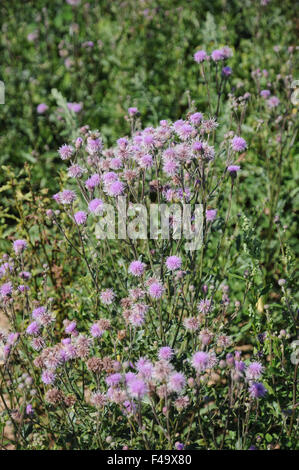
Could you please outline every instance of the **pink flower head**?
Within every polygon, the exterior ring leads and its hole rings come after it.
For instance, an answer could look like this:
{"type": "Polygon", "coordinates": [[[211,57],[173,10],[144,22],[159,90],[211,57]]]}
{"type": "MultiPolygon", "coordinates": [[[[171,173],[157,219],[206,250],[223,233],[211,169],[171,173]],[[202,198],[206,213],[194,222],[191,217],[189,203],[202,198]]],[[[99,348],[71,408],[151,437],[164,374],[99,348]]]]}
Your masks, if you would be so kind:
{"type": "Polygon", "coordinates": [[[182,140],[186,140],[191,137],[194,133],[194,128],[189,124],[188,123],[184,123],[183,125],[178,128],[177,132],[179,136],[182,140]]]}
{"type": "Polygon", "coordinates": [[[183,320],[183,324],[186,329],[186,330],[191,331],[196,331],[199,327],[199,322],[198,318],[194,317],[188,317],[183,320]]]}
{"type": "Polygon", "coordinates": [[[109,196],[115,197],[119,196],[123,193],[124,189],[124,183],[118,180],[116,180],[116,181],[110,184],[105,190],[109,196]]]}
{"type": "Polygon", "coordinates": [[[203,117],[202,113],[198,112],[195,113],[190,116],[190,120],[192,123],[193,124],[197,125],[201,122],[203,117]]]}
{"type": "Polygon", "coordinates": [[[142,168],[146,168],[144,169],[150,168],[152,167],[154,162],[153,161],[153,157],[151,155],[147,154],[143,156],[142,156],[140,160],[138,162],[141,167],[142,168]]]}
{"type": "Polygon", "coordinates": [[[166,265],[167,269],[171,271],[176,270],[180,268],[182,264],[182,261],[180,257],[174,255],[169,257],[166,260],[166,265]]]}
{"type": "Polygon", "coordinates": [[[240,170],[240,166],[235,165],[231,165],[227,167],[227,170],[228,172],[233,174],[238,172],[240,170]]]}
{"type": "Polygon", "coordinates": [[[164,161],[163,166],[163,171],[169,176],[175,176],[175,175],[178,171],[179,167],[179,163],[176,161],[171,159],[167,159],[169,160],[164,161]]]}
{"type": "Polygon", "coordinates": [[[232,149],[235,151],[240,152],[244,151],[247,147],[247,144],[245,140],[241,137],[236,136],[232,139],[231,143],[232,149]]]}
{"type": "Polygon", "coordinates": [[[194,354],[192,358],[192,364],[196,371],[198,372],[202,372],[206,370],[208,368],[209,364],[209,354],[203,351],[199,351],[194,354]]]}
{"type": "Polygon", "coordinates": [[[78,103],[74,102],[75,103],[67,103],[67,106],[69,110],[75,112],[73,113],[78,113],[82,110],[83,106],[82,103],[78,103]]]}
{"type": "Polygon", "coordinates": [[[130,393],[132,397],[140,399],[141,398],[148,392],[147,387],[145,383],[145,382],[140,379],[133,379],[135,380],[131,380],[128,385],[129,393],[130,393]]]}
{"type": "Polygon", "coordinates": [[[267,101],[267,104],[269,108],[273,108],[278,106],[280,102],[279,98],[275,96],[270,97],[267,101]]]}
{"type": "Polygon", "coordinates": [[[28,335],[32,335],[34,336],[38,335],[38,334],[40,330],[40,325],[35,321],[34,321],[27,327],[26,332],[28,335]]]}
{"type": "Polygon", "coordinates": [[[118,176],[115,172],[111,171],[111,172],[104,173],[102,176],[102,179],[105,185],[111,184],[111,183],[116,181],[118,180],[118,176]]]}
{"type": "Polygon", "coordinates": [[[184,374],[183,374],[179,372],[174,372],[170,377],[168,381],[167,386],[170,391],[178,393],[182,392],[183,388],[185,387],[186,381],[184,374]]]}
{"type": "Polygon", "coordinates": [[[211,210],[206,210],[206,219],[207,221],[211,221],[215,220],[217,214],[217,210],[215,209],[209,209],[211,210]]]}
{"type": "Polygon", "coordinates": [[[168,346],[164,346],[159,349],[159,353],[158,356],[160,360],[162,359],[168,361],[173,357],[174,353],[173,349],[172,348],[168,346]]]}
{"type": "Polygon", "coordinates": [[[214,62],[216,62],[224,59],[225,57],[224,53],[222,49],[217,49],[212,52],[211,56],[214,62]]]}
{"type": "Polygon", "coordinates": [[[246,372],[246,378],[249,380],[255,380],[260,378],[264,369],[261,363],[257,362],[253,362],[247,367],[246,372]]]}
{"type": "Polygon", "coordinates": [[[91,334],[94,338],[98,338],[102,336],[104,332],[104,330],[99,323],[100,322],[97,322],[93,324],[90,329],[91,334]]]}
{"type": "Polygon", "coordinates": [[[13,242],[13,248],[16,254],[20,254],[21,253],[25,250],[27,246],[27,242],[26,241],[22,239],[18,239],[13,242]]]}
{"type": "Polygon", "coordinates": [[[265,90],[261,90],[260,95],[261,96],[264,98],[268,98],[269,97],[271,93],[270,90],[266,89],[265,90]]]}
{"type": "Polygon", "coordinates": [[[102,141],[100,138],[92,139],[90,136],[87,140],[87,144],[86,148],[87,152],[91,155],[94,155],[99,152],[102,148],[102,141]]]}
{"type": "Polygon", "coordinates": [[[136,260],[131,263],[128,270],[129,273],[137,277],[139,277],[143,275],[146,265],[140,261],[138,260],[136,260]]]}
{"type": "Polygon", "coordinates": [[[263,384],[261,383],[253,383],[250,385],[249,392],[251,397],[254,398],[260,398],[265,396],[267,392],[267,391],[263,384]]]}
{"type": "Polygon", "coordinates": [[[89,204],[88,203],[88,208],[90,212],[96,215],[100,214],[103,210],[103,201],[100,199],[94,198],[96,199],[91,200],[89,204]]]}
{"type": "Polygon", "coordinates": [[[46,307],[40,306],[42,307],[36,307],[38,308],[34,309],[32,313],[32,317],[37,320],[39,320],[43,314],[44,315],[46,312],[46,307]]]}
{"type": "Polygon", "coordinates": [[[106,289],[101,292],[100,297],[102,303],[108,305],[112,304],[113,301],[115,297],[115,294],[112,289],[106,289]]]}
{"type": "Polygon", "coordinates": [[[26,415],[28,415],[29,416],[34,414],[34,411],[32,406],[29,402],[29,404],[27,404],[26,409],[26,415]]]}
{"type": "Polygon", "coordinates": [[[63,144],[59,149],[58,152],[62,160],[66,160],[70,159],[74,152],[74,148],[70,145],[63,144]]]}
{"type": "Polygon", "coordinates": [[[178,450],[184,450],[185,447],[184,444],[177,441],[175,444],[175,449],[178,450]]]}
{"type": "Polygon", "coordinates": [[[2,298],[6,298],[11,296],[13,289],[12,283],[11,282],[7,282],[7,283],[2,284],[0,288],[0,294],[2,298]]]}
{"type": "Polygon", "coordinates": [[[207,53],[203,50],[199,50],[194,54],[194,58],[195,62],[200,63],[207,59],[207,53]]]}
{"type": "Polygon", "coordinates": [[[138,113],[138,108],[136,107],[129,107],[128,110],[128,114],[131,116],[133,116],[138,113]]]}
{"type": "Polygon", "coordinates": [[[74,214],[74,216],[75,222],[79,225],[83,225],[85,224],[87,219],[87,215],[86,212],[82,211],[79,211],[74,214]]]}
{"type": "Polygon", "coordinates": [[[162,297],[164,290],[164,289],[163,285],[159,282],[154,282],[149,286],[148,290],[150,297],[152,297],[154,299],[158,299],[162,297]]]}
{"type": "Polygon", "coordinates": [[[55,373],[52,372],[48,370],[45,370],[42,374],[42,378],[41,376],[42,381],[44,384],[49,385],[54,383],[56,377],[55,373]]]}
{"type": "Polygon", "coordinates": [[[107,375],[106,381],[107,385],[111,386],[115,386],[119,384],[122,380],[122,375],[119,373],[114,373],[116,374],[112,374],[108,376],[107,375]]]}
{"type": "Polygon", "coordinates": [[[110,168],[114,170],[118,170],[122,168],[123,164],[123,162],[121,158],[117,157],[116,157],[110,160],[110,168]]]}
{"type": "Polygon", "coordinates": [[[144,379],[150,379],[152,375],[153,369],[153,367],[152,362],[145,358],[141,358],[137,361],[136,366],[136,368],[138,372],[142,377],[144,379]]]}
{"type": "Polygon", "coordinates": [[[77,325],[76,321],[73,321],[69,323],[65,328],[65,332],[68,334],[72,334],[77,331],[76,330],[77,325]]]}
{"type": "Polygon", "coordinates": [[[83,144],[83,140],[82,137],[77,137],[75,143],[76,150],[77,149],[81,148],[82,144],[83,144]]]}
{"type": "Polygon", "coordinates": [[[96,392],[92,395],[91,400],[92,405],[96,407],[97,408],[103,408],[105,405],[107,401],[107,399],[106,395],[100,392],[96,392]]]}
{"type": "Polygon", "coordinates": [[[44,103],[40,103],[37,107],[37,112],[38,114],[42,114],[46,112],[48,110],[48,106],[44,103]]]}
{"type": "Polygon", "coordinates": [[[74,191],[66,189],[61,192],[54,195],[53,198],[55,201],[64,205],[68,205],[72,204],[75,200],[76,199],[76,195],[74,191]]]}
{"type": "Polygon", "coordinates": [[[123,137],[124,138],[120,138],[117,140],[117,144],[119,148],[123,150],[127,147],[128,143],[129,143],[127,138],[123,137]]]}
{"type": "Polygon", "coordinates": [[[85,187],[90,191],[91,191],[98,186],[99,186],[100,182],[100,178],[99,174],[95,174],[93,175],[85,181],[85,187]]]}
{"type": "Polygon", "coordinates": [[[211,311],[212,304],[211,300],[207,299],[204,299],[199,302],[198,307],[199,312],[205,314],[209,313],[210,309],[211,311]]]}
{"type": "Polygon", "coordinates": [[[68,176],[72,178],[80,178],[86,170],[78,165],[72,165],[72,166],[68,168],[68,176]]]}
{"type": "Polygon", "coordinates": [[[192,147],[195,152],[200,152],[204,150],[204,147],[202,142],[200,141],[196,141],[194,142],[192,147]]]}

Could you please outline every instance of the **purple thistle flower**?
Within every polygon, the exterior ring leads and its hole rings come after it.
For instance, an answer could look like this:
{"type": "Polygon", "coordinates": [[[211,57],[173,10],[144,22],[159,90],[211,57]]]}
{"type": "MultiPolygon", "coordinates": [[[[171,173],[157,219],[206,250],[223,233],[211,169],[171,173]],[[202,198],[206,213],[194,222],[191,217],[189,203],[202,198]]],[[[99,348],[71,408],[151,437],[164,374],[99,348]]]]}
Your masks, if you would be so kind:
{"type": "Polygon", "coordinates": [[[46,370],[42,373],[42,377],[41,378],[43,383],[47,385],[53,384],[56,378],[56,374],[48,370],[46,370]]]}
{"type": "Polygon", "coordinates": [[[75,164],[68,168],[68,176],[72,178],[80,178],[86,170],[85,169],[80,167],[80,166],[75,164]]]}
{"type": "Polygon", "coordinates": [[[76,330],[77,325],[76,321],[74,321],[70,322],[65,328],[65,332],[68,334],[71,334],[75,332],[76,330]]]}
{"type": "Polygon", "coordinates": [[[192,147],[195,152],[200,152],[204,149],[203,144],[201,141],[196,141],[194,142],[192,147]]]}
{"type": "Polygon", "coordinates": [[[260,95],[260,96],[264,98],[268,98],[269,97],[271,93],[270,90],[266,89],[265,90],[261,90],[260,95]]]}
{"type": "Polygon", "coordinates": [[[64,205],[69,205],[73,203],[76,198],[76,195],[74,191],[70,190],[63,190],[63,191],[54,195],[53,198],[55,201],[64,205]]]}
{"type": "Polygon", "coordinates": [[[89,137],[87,140],[87,144],[86,148],[87,152],[91,155],[94,155],[98,153],[102,148],[102,140],[99,138],[93,139],[89,137]]]}
{"type": "Polygon", "coordinates": [[[140,261],[138,260],[132,262],[131,263],[128,270],[129,273],[137,277],[142,276],[144,272],[146,265],[140,261]]]}
{"type": "Polygon", "coordinates": [[[158,356],[161,361],[162,359],[168,361],[173,357],[174,353],[173,349],[172,348],[168,346],[164,346],[159,349],[159,353],[158,356]]]}
{"type": "Polygon", "coordinates": [[[115,294],[112,289],[106,289],[101,292],[100,297],[102,303],[108,305],[112,304],[113,301],[115,297],[115,294]]]}
{"type": "Polygon", "coordinates": [[[236,174],[240,169],[240,166],[235,165],[231,165],[227,167],[227,171],[232,174],[236,174]]]}
{"type": "Polygon", "coordinates": [[[215,219],[217,215],[217,210],[215,209],[209,209],[211,210],[206,210],[206,219],[207,221],[211,221],[215,220],[215,219]]]}
{"type": "Polygon", "coordinates": [[[203,299],[199,302],[198,307],[198,309],[200,313],[207,314],[211,309],[212,304],[211,300],[207,299],[203,299]]]}
{"type": "Polygon", "coordinates": [[[32,315],[33,318],[37,320],[40,319],[41,316],[46,313],[46,307],[42,306],[41,307],[37,307],[37,308],[33,310],[32,315]]]}
{"type": "Polygon", "coordinates": [[[96,215],[99,215],[103,210],[103,206],[104,204],[102,200],[97,198],[91,200],[88,205],[88,208],[90,212],[96,215]]]}
{"type": "MultiPolygon", "coordinates": [[[[144,358],[140,358],[137,362],[136,364],[136,368],[139,374],[145,379],[150,379],[152,375],[153,369],[153,364],[148,359],[144,358]]],[[[132,380],[132,377],[131,379],[128,380],[132,380]]]]}
{"type": "Polygon", "coordinates": [[[138,113],[138,108],[136,107],[129,107],[128,110],[128,114],[131,116],[133,116],[138,113]]]}
{"type": "Polygon", "coordinates": [[[186,382],[186,380],[185,375],[179,372],[174,372],[170,377],[167,384],[168,389],[172,392],[180,393],[184,389],[186,382]]]}
{"type": "Polygon", "coordinates": [[[117,180],[110,184],[109,184],[107,188],[105,188],[105,190],[109,196],[115,197],[119,196],[123,193],[124,189],[124,183],[118,180],[117,180]]]}
{"type": "Polygon", "coordinates": [[[129,393],[130,393],[132,397],[140,399],[141,398],[146,394],[148,390],[146,385],[145,382],[139,379],[134,379],[129,382],[128,387],[129,393]]]}
{"type": "Polygon", "coordinates": [[[102,336],[104,332],[104,331],[98,323],[98,322],[92,325],[90,329],[91,334],[94,338],[98,338],[102,336]]]}
{"type": "Polygon", "coordinates": [[[0,288],[0,294],[2,298],[6,298],[12,295],[13,287],[11,282],[7,282],[7,283],[2,284],[0,288]]]}
{"type": "Polygon", "coordinates": [[[115,386],[119,384],[122,380],[122,375],[119,373],[114,373],[116,374],[112,374],[106,377],[106,381],[107,385],[111,386],[115,386]]]}
{"type": "Polygon", "coordinates": [[[280,102],[279,98],[275,96],[270,97],[267,101],[267,104],[269,108],[273,108],[278,106],[280,102]]]}
{"type": "Polygon", "coordinates": [[[257,362],[253,362],[247,367],[246,372],[246,378],[249,380],[255,380],[260,378],[262,374],[264,369],[261,363],[257,362]]]}
{"type": "Polygon", "coordinates": [[[205,371],[208,368],[209,364],[209,354],[203,351],[199,351],[194,354],[192,358],[192,364],[196,371],[199,372],[205,371]]]}
{"type": "Polygon", "coordinates": [[[222,49],[217,49],[213,51],[211,55],[213,61],[216,62],[224,59],[225,57],[222,49]]]}
{"type": "Polygon", "coordinates": [[[195,62],[200,63],[207,59],[207,53],[203,50],[199,50],[194,54],[194,58],[195,62]]]}
{"type": "Polygon", "coordinates": [[[169,176],[175,176],[179,168],[179,164],[177,161],[170,159],[163,162],[163,171],[169,176]]]}
{"type": "Polygon", "coordinates": [[[231,143],[232,149],[235,151],[240,152],[244,151],[247,147],[247,143],[246,142],[242,137],[236,136],[232,139],[231,143]]]}
{"type": "Polygon", "coordinates": [[[40,325],[35,321],[34,321],[27,327],[26,332],[29,335],[37,336],[40,331],[40,325]]]}
{"type": "Polygon", "coordinates": [[[249,388],[249,393],[252,398],[260,398],[265,396],[267,392],[266,388],[264,386],[262,383],[252,383],[249,388]]]}
{"type": "Polygon", "coordinates": [[[203,117],[202,113],[198,112],[197,112],[193,114],[189,118],[192,123],[193,124],[197,125],[201,122],[203,117]]]}
{"type": "Polygon", "coordinates": [[[184,444],[179,442],[176,442],[175,445],[175,449],[178,450],[183,450],[184,448],[184,444]]]}
{"type": "Polygon", "coordinates": [[[44,103],[40,103],[37,107],[36,110],[37,108],[37,112],[38,114],[42,114],[44,113],[48,110],[48,106],[44,103]]]}
{"type": "Polygon", "coordinates": [[[85,224],[87,219],[87,215],[86,212],[82,211],[79,211],[74,214],[74,216],[75,222],[79,225],[85,224]]]}
{"type": "Polygon", "coordinates": [[[182,262],[181,258],[174,255],[172,256],[171,256],[166,259],[166,263],[165,263],[168,270],[176,270],[180,268],[182,264],[182,262]]]}
{"type": "Polygon", "coordinates": [[[149,286],[148,290],[150,297],[152,297],[154,299],[158,299],[162,297],[164,290],[164,289],[163,285],[159,282],[154,282],[149,286]]]}
{"type": "Polygon", "coordinates": [[[153,165],[154,161],[152,156],[148,154],[147,154],[143,156],[142,156],[138,163],[143,168],[151,168],[153,165]]]}
{"type": "Polygon", "coordinates": [[[230,76],[232,73],[232,71],[231,67],[227,66],[226,66],[222,68],[222,75],[226,77],[230,76]]]}
{"type": "Polygon", "coordinates": [[[95,174],[93,175],[85,181],[85,187],[90,191],[92,191],[95,187],[99,186],[100,182],[100,178],[99,174],[95,174]]]}
{"type": "Polygon", "coordinates": [[[62,160],[66,160],[70,159],[74,152],[74,148],[70,145],[64,144],[59,148],[58,152],[62,160]]]}
{"type": "Polygon", "coordinates": [[[25,250],[27,246],[27,242],[26,241],[22,239],[18,239],[13,242],[13,248],[16,254],[20,254],[21,253],[25,250]]]}
{"type": "Polygon", "coordinates": [[[67,103],[67,106],[69,110],[74,112],[77,113],[81,111],[83,107],[82,103],[78,103],[74,102],[75,103],[67,103]]]}

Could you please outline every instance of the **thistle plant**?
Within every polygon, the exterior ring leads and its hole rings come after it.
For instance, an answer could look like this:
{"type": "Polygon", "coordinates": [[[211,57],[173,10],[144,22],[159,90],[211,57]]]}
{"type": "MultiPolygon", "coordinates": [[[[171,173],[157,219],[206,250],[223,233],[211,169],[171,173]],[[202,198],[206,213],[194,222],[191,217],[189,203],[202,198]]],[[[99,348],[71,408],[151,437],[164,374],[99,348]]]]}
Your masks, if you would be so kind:
{"type": "MultiPolygon", "coordinates": [[[[185,116],[174,122],[164,119],[155,127],[143,128],[138,108],[130,106],[127,118],[131,134],[119,138],[111,148],[105,145],[100,131],[85,126],[74,133],[74,138],[60,147],[57,152],[66,166],[60,175],[60,188],[46,204],[39,202],[36,216],[40,245],[40,259],[33,258],[34,247],[23,210],[19,234],[15,236],[1,261],[0,307],[10,325],[0,333],[1,354],[0,381],[2,449],[10,442],[17,448],[100,449],[234,449],[296,447],[298,428],[298,417],[296,391],[298,362],[290,361],[291,345],[297,334],[298,320],[293,289],[295,275],[292,251],[274,218],[280,194],[271,195],[271,216],[266,237],[260,236],[250,217],[239,204],[246,182],[246,164],[254,142],[244,125],[249,96],[227,96],[231,50],[225,46],[210,53],[200,49],[194,56],[207,89],[208,112],[197,110],[193,101],[185,116]],[[263,256],[264,242],[273,237],[276,225],[278,246],[283,256],[285,275],[278,283],[280,304],[271,297],[263,256]],[[53,255],[60,251],[63,267],[72,271],[71,279],[61,280],[64,296],[61,301],[53,255]],[[221,127],[228,100],[231,106],[231,118],[221,127]],[[261,302],[269,294],[269,304],[261,302]]],[[[286,107],[287,124],[282,127],[281,159],[285,148],[292,147],[295,131],[290,110],[286,107]]],[[[256,99],[261,107],[264,99],[271,111],[281,103],[275,95],[262,93],[257,81],[256,99]]],[[[263,131],[258,128],[256,138],[263,140],[263,131]]]]}

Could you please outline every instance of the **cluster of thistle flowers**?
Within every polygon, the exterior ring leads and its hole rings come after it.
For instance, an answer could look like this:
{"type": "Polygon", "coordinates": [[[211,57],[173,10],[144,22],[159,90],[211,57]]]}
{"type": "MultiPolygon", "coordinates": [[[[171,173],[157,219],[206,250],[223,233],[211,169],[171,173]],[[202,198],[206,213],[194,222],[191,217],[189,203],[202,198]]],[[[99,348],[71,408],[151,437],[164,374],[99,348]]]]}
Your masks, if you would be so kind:
{"type": "MultiPolygon", "coordinates": [[[[198,50],[194,55],[194,61],[200,64],[203,64],[207,62],[211,62],[215,64],[221,63],[225,63],[232,55],[232,50],[227,46],[222,47],[224,48],[213,50],[209,56],[205,50],[198,50]]],[[[232,70],[229,66],[225,65],[222,69],[222,75],[225,77],[231,76],[232,70]]]]}
{"type": "MultiPolygon", "coordinates": [[[[59,342],[55,343],[59,337],[59,333],[54,334],[54,317],[46,306],[33,307],[30,319],[24,318],[23,330],[8,332],[1,331],[0,340],[4,353],[4,363],[8,365],[16,350],[23,347],[24,342],[28,340],[34,367],[40,371],[40,380],[46,387],[45,400],[53,406],[62,405],[68,407],[74,406],[77,398],[74,394],[62,390],[62,379],[67,365],[81,371],[78,362],[83,361],[90,372],[94,374],[97,387],[95,392],[93,383],[90,392],[90,404],[100,409],[112,403],[119,405],[126,416],[133,416],[139,422],[139,409],[136,405],[147,397],[152,408],[157,398],[164,401],[163,413],[166,417],[172,407],[179,413],[191,406],[195,399],[198,388],[210,380],[215,372],[228,373],[240,392],[240,383],[247,387],[246,395],[254,399],[262,398],[266,393],[266,389],[260,381],[263,371],[262,363],[256,361],[248,364],[241,360],[239,352],[226,353],[227,348],[232,348],[232,340],[229,336],[216,334],[206,328],[199,329],[203,323],[202,318],[206,317],[213,308],[212,301],[206,297],[198,303],[198,317],[184,318],[184,326],[187,331],[198,334],[200,345],[197,351],[188,353],[187,358],[182,361],[177,351],[169,345],[158,348],[156,360],[146,356],[140,357],[133,361],[129,358],[121,362],[109,356],[100,358],[101,339],[106,332],[112,336],[114,333],[110,319],[102,318],[91,325],[88,333],[78,331],[77,321],[64,320],[64,332],[59,342]],[[184,371],[176,370],[173,362],[183,364],[184,371]],[[218,356],[211,345],[213,341],[218,356]]],[[[145,283],[130,290],[128,297],[120,299],[124,321],[136,329],[144,323],[146,313],[150,307],[146,302],[146,297],[157,300],[163,296],[164,287],[158,279],[149,278],[145,283]]],[[[29,419],[34,413],[35,388],[40,385],[34,383],[32,387],[32,377],[23,374],[20,382],[23,388],[30,385],[31,389],[26,394],[25,412],[29,419]]],[[[7,282],[1,285],[1,305],[12,318],[13,303],[19,300],[19,292],[16,300],[17,288],[6,289],[7,282]]],[[[182,259],[177,256],[171,256],[166,259],[166,267],[178,280],[182,275],[182,259]]],[[[145,275],[146,265],[136,259],[128,267],[128,274],[139,280],[145,275]]],[[[105,305],[110,305],[116,301],[116,295],[112,289],[105,289],[100,294],[101,302],[105,305]]],[[[22,257],[27,245],[24,240],[15,240],[14,247],[17,260],[22,257]]],[[[21,410],[13,410],[12,418],[17,422],[21,417],[21,410]]],[[[227,286],[223,290],[222,303],[229,303],[227,286]]],[[[126,336],[126,330],[117,330],[116,335],[119,341],[126,336]]],[[[21,295],[27,295],[28,291],[21,291],[21,295]]]]}
{"type": "MultiPolygon", "coordinates": [[[[82,195],[84,207],[74,212],[72,207],[79,195],[72,189],[65,189],[53,196],[56,201],[66,207],[72,206],[70,213],[77,225],[85,225],[89,216],[97,216],[103,213],[103,202],[110,202],[119,196],[127,196],[135,202],[144,202],[144,196],[154,192],[158,193],[158,201],[177,202],[197,202],[200,182],[202,177],[200,165],[211,165],[216,156],[216,149],[211,143],[213,133],[218,125],[214,118],[205,119],[201,112],[196,112],[189,115],[186,120],[181,119],[173,123],[163,120],[157,128],[150,127],[140,131],[135,131],[131,138],[123,137],[118,140],[115,148],[104,149],[99,132],[95,131],[89,131],[87,125],[81,129],[81,134],[72,145],[65,144],[59,150],[59,154],[62,159],[70,161],[68,176],[76,181],[79,191],[82,195]]],[[[225,141],[221,143],[221,152],[225,148],[226,158],[222,169],[233,176],[240,170],[239,166],[234,164],[237,154],[247,149],[246,141],[240,136],[230,133],[225,141]]],[[[216,215],[216,209],[207,209],[206,216],[207,220],[213,220],[216,215]]],[[[129,115],[133,122],[137,112],[137,108],[129,108],[129,115]]],[[[53,212],[49,210],[47,215],[52,216],[53,212]]]]}

